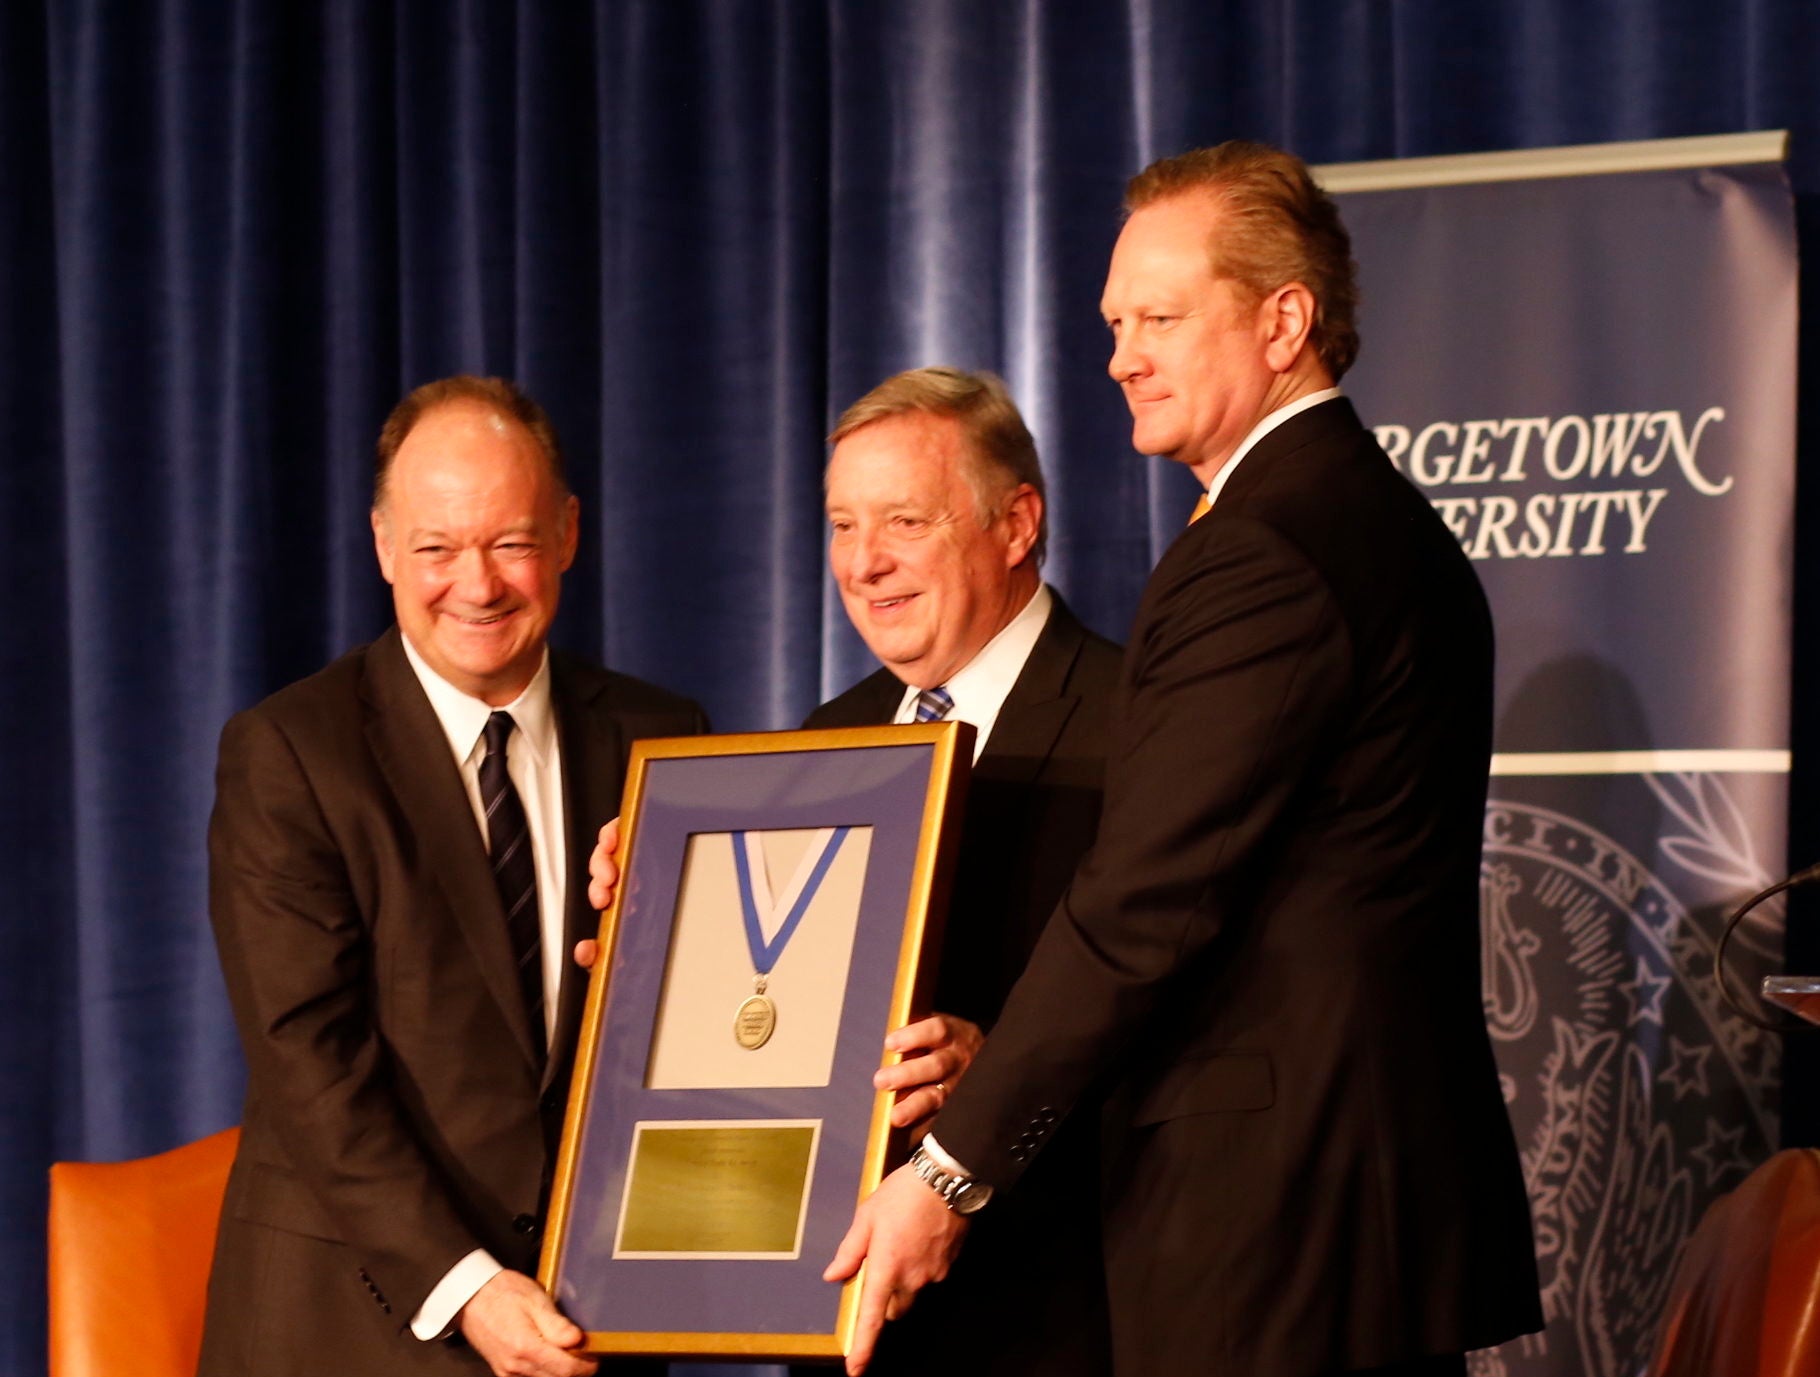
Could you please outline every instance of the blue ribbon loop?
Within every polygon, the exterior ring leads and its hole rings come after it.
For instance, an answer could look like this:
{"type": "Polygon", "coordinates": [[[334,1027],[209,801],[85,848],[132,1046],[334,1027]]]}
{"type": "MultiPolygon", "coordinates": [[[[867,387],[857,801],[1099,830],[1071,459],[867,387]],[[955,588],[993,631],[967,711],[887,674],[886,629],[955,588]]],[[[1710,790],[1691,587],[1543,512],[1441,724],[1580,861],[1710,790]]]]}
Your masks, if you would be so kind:
{"type": "Polygon", "coordinates": [[[759,976],[767,976],[790,940],[819,889],[851,826],[836,828],[784,922],[768,944],[765,940],[753,888],[743,831],[733,831],[731,836],[746,938],[755,972],[759,976]]]}

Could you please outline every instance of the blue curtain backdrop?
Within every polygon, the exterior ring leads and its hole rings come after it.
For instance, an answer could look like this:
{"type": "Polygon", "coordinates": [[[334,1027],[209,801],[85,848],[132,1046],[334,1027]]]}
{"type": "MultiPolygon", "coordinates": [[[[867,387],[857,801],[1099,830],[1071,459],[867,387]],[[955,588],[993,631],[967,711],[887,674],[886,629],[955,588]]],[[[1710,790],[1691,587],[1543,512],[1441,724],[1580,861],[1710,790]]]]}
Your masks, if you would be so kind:
{"type": "MultiPolygon", "coordinates": [[[[1790,127],[1805,243],[1820,187],[1820,11],[1807,0],[1477,0],[903,0],[600,0],[596,3],[21,0],[0,7],[0,550],[13,607],[0,674],[0,1289],[0,1373],[41,1371],[44,1172],[50,1160],[155,1152],[234,1119],[241,1071],[205,919],[203,839],[216,734],[226,715],[380,630],[389,615],[366,529],[370,440],[393,399],[420,380],[458,370],[511,374],[547,404],[563,433],[587,519],[557,638],[571,648],[701,697],[727,729],[787,726],[866,664],[822,575],[819,474],[830,416],[886,372],[936,361],[1000,369],[1025,405],[1053,478],[1053,576],[1092,625],[1119,636],[1151,559],[1191,499],[1186,477],[1134,458],[1095,309],[1122,179],[1155,155],[1239,135],[1270,139],[1323,162],[1790,127]]],[[[1813,1057],[1790,1055],[1789,1136],[1815,1138],[1813,1057]]],[[[1816,787],[1797,764],[1793,856],[1807,861],[1820,841],[1816,787]]],[[[1797,654],[1795,749],[1816,739],[1813,656],[1797,654]]],[[[1803,556],[1798,631],[1817,625],[1814,559],[1803,556]]],[[[1820,966],[1795,910],[1790,965],[1820,966]]]]}

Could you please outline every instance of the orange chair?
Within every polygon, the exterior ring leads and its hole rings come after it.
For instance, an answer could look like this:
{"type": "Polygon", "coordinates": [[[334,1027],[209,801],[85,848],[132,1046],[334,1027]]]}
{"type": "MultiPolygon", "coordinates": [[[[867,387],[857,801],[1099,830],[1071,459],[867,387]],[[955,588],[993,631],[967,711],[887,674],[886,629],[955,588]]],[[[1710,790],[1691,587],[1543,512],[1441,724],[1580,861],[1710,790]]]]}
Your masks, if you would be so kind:
{"type": "Polygon", "coordinates": [[[50,1377],[194,1377],[198,1362],[207,1282],[223,1194],[240,1133],[236,1127],[155,1156],[110,1164],[58,1163],[51,1167],[49,1225],[50,1377]]]}
{"type": "Polygon", "coordinates": [[[1650,1377],[1809,1377],[1820,1372],[1820,1150],[1790,1149],[1777,1154],[1710,1206],[1681,1254],[1671,1288],[1650,1377]]]}

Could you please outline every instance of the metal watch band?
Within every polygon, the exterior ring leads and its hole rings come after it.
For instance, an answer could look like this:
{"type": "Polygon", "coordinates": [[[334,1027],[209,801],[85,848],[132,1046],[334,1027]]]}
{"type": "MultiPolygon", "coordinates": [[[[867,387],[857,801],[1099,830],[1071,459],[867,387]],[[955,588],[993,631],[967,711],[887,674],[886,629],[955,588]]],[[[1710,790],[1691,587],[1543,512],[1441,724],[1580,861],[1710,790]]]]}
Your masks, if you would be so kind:
{"type": "Polygon", "coordinates": [[[971,1177],[944,1170],[920,1144],[908,1161],[915,1175],[937,1193],[946,1207],[957,1214],[968,1215],[980,1209],[991,1196],[991,1188],[971,1177]]]}

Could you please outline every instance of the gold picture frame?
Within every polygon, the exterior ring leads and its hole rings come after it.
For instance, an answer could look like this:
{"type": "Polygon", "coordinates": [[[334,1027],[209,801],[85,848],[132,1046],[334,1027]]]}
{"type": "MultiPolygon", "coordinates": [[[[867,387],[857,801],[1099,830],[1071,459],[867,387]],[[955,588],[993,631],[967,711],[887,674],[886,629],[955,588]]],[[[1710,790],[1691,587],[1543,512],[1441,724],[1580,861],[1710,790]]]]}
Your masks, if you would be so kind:
{"type": "Polygon", "coordinates": [[[632,751],[621,822],[621,884],[602,922],[550,1204],[538,1278],[586,1334],[586,1353],[764,1360],[838,1359],[850,1349],[859,1287],[819,1280],[854,1211],[904,1150],[888,1121],[892,1095],[871,1088],[886,1033],[927,1011],[975,733],[963,722],[641,740],[632,751]]]}

